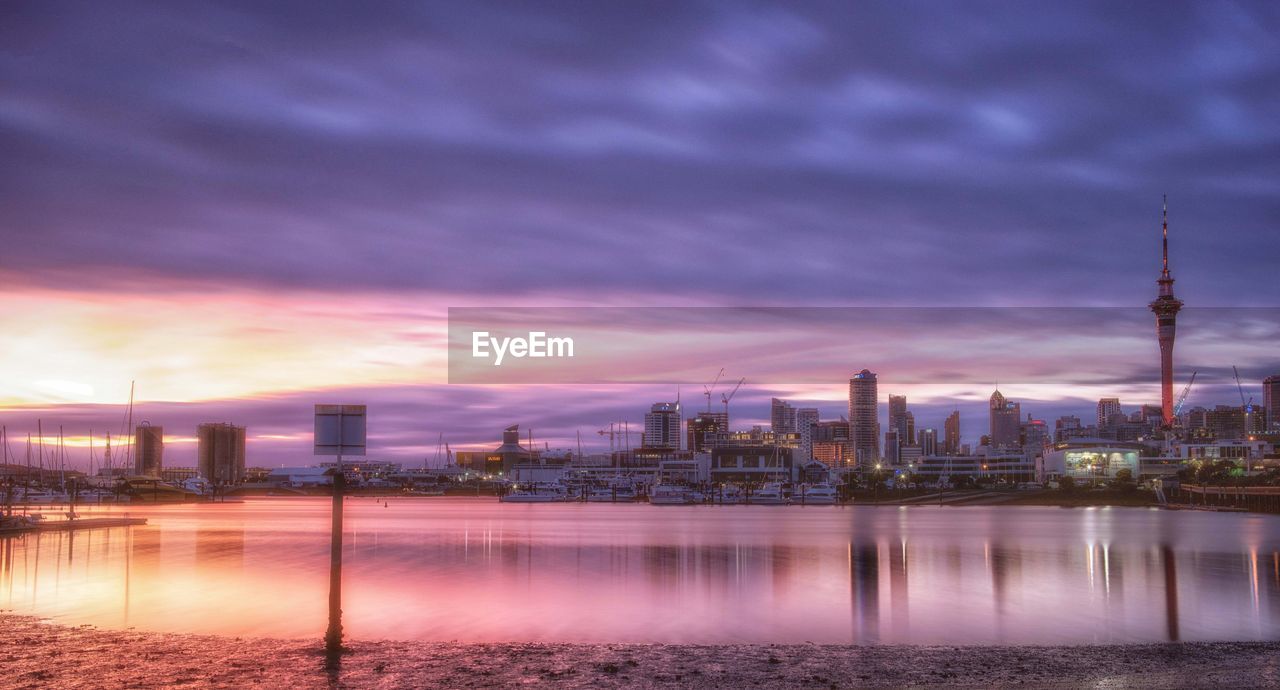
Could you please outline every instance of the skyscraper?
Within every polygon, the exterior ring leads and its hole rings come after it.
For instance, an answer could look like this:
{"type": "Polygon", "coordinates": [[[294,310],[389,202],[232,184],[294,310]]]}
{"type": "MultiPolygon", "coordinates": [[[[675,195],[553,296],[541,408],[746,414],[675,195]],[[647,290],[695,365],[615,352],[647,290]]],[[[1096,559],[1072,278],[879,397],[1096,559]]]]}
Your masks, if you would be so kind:
{"type": "Polygon", "coordinates": [[[1174,280],[1169,269],[1168,258],[1167,197],[1162,213],[1162,271],[1158,282],[1158,297],[1148,305],[1156,317],[1157,333],[1161,359],[1161,405],[1164,428],[1171,428],[1174,423],[1173,404],[1173,354],[1176,326],[1176,316],[1184,304],[1174,296],[1173,286],[1174,280]]]}
{"type": "Polygon", "coordinates": [[[807,463],[812,457],[812,444],[816,426],[820,421],[820,414],[818,408],[801,408],[796,411],[796,430],[800,437],[800,460],[807,463]]]}
{"type": "Polygon", "coordinates": [[[1121,404],[1119,398],[1103,398],[1098,401],[1097,408],[1097,427],[1100,429],[1107,427],[1114,416],[1123,414],[1121,404]]]}
{"type": "Polygon", "coordinates": [[[922,455],[927,456],[933,456],[938,454],[938,437],[937,430],[932,428],[927,428],[920,431],[919,436],[919,444],[921,448],[922,455]]]}
{"type": "Polygon", "coordinates": [[[163,432],[163,427],[153,426],[145,422],[136,427],[135,440],[135,473],[142,476],[153,477],[159,477],[163,468],[163,453],[164,449],[163,432]]]}
{"type": "Polygon", "coordinates": [[[1276,409],[1280,404],[1280,374],[1267,377],[1263,382],[1263,403],[1266,417],[1266,432],[1271,433],[1280,432],[1280,409],[1276,409]]]}
{"type": "Polygon", "coordinates": [[[990,418],[990,429],[989,444],[992,449],[1012,450],[1020,447],[1021,423],[1020,404],[1008,400],[996,389],[989,400],[990,418]]]}
{"type": "Polygon", "coordinates": [[[849,382],[849,400],[848,405],[850,429],[857,461],[860,465],[873,464],[880,459],[878,412],[878,387],[876,374],[865,369],[852,376],[849,382]]]}
{"type": "Polygon", "coordinates": [[[907,397],[900,395],[890,395],[888,399],[888,420],[889,430],[897,432],[899,444],[907,445],[915,443],[914,432],[914,418],[907,408],[907,397]]]}
{"type": "Polygon", "coordinates": [[[245,456],[245,427],[226,423],[203,423],[197,426],[198,458],[198,469],[200,476],[216,484],[236,483],[244,477],[246,463],[245,456]]]}
{"type": "Polygon", "coordinates": [[[960,440],[960,415],[958,410],[951,413],[946,419],[944,423],[944,454],[951,456],[959,454],[961,445],[960,440]]]}
{"type": "Polygon", "coordinates": [[[679,402],[661,402],[651,405],[651,411],[645,414],[645,426],[641,444],[647,448],[658,448],[676,450],[681,449],[681,410],[679,402]]]}

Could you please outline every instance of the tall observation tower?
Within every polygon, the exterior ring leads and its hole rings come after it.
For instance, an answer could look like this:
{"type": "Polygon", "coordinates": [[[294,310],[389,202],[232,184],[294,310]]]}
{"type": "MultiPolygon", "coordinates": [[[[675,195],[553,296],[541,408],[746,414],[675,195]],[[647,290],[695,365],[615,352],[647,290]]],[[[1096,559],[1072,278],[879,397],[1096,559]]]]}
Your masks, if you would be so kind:
{"type": "Polygon", "coordinates": [[[1156,317],[1157,333],[1161,357],[1161,395],[1163,426],[1167,429],[1174,425],[1173,401],[1173,353],[1176,325],[1176,317],[1184,303],[1174,296],[1173,286],[1174,280],[1169,269],[1168,252],[1167,196],[1163,205],[1162,234],[1162,270],[1158,283],[1158,297],[1148,305],[1156,317]]]}

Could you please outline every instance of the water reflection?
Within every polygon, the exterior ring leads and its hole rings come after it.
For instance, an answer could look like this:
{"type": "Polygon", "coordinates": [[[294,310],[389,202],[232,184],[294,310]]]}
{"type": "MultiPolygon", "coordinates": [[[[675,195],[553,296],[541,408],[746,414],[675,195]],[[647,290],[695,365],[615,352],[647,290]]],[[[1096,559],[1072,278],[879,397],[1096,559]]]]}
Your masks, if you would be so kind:
{"type": "MultiPolygon", "coordinates": [[[[344,625],[349,637],[461,640],[891,643],[1053,643],[1280,638],[1280,519],[1268,516],[1176,513],[1142,510],[1073,510],[1030,508],[810,508],[509,505],[470,499],[392,500],[389,508],[352,498],[346,509],[344,625]]],[[[328,507],[324,500],[265,499],[211,506],[150,506],[132,509],[152,521],[147,527],[39,534],[0,541],[0,599],[7,609],[107,627],[245,635],[320,636],[326,623],[328,507]]]]}

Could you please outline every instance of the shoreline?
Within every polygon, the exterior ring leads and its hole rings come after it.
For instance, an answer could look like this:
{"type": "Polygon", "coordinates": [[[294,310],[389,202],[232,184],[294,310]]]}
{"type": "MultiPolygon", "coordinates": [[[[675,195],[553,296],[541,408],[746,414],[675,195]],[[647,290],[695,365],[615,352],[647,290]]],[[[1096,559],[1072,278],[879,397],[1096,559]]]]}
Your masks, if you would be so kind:
{"type": "Polygon", "coordinates": [[[468,643],[379,640],[350,642],[339,672],[324,671],[321,638],[284,640],[102,629],[91,626],[67,626],[36,617],[0,613],[10,644],[0,659],[0,671],[13,688],[72,688],[185,686],[190,687],[417,687],[447,685],[464,687],[549,686],[568,688],[625,687],[763,688],[802,687],[905,687],[934,686],[1067,688],[1099,685],[1111,688],[1280,687],[1280,641],[1094,644],[1071,646],[981,646],[849,645],[468,643]]]}

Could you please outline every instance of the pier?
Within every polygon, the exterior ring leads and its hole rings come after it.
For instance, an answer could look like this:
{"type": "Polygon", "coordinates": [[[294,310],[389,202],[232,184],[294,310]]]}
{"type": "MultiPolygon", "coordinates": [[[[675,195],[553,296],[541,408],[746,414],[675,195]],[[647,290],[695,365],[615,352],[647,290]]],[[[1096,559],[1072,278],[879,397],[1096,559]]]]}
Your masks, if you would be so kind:
{"type": "Polygon", "coordinates": [[[101,518],[79,518],[62,520],[18,522],[14,524],[6,524],[0,527],[0,536],[6,536],[32,532],[48,532],[144,525],[148,522],[145,518],[125,517],[103,517],[101,518]]]}

